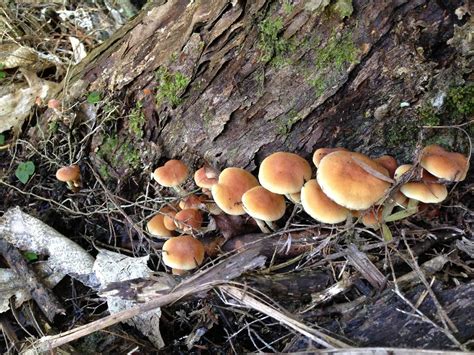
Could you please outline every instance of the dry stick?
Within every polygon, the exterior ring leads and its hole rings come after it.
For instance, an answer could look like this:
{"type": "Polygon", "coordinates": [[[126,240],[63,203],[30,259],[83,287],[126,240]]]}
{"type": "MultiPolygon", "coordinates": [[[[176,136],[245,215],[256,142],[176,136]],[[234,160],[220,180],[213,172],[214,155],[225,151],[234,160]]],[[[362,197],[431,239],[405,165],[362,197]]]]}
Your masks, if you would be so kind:
{"type": "Polygon", "coordinates": [[[32,297],[49,321],[53,322],[56,315],[61,314],[65,315],[65,310],[56,298],[52,292],[41,283],[34,273],[29,267],[19,251],[4,240],[0,238],[0,253],[15,272],[24,282],[26,289],[30,292],[32,297]]]}
{"type": "Polygon", "coordinates": [[[180,284],[170,293],[163,295],[155,294],[155,296],[142,304],[131,308],[108,316],[98,320],[70,330],[57,335],[42,337],[32,345],[33,349],[38,352],[47,351],[68,343],[90,334],[131,318],[142,313],[173,303],[189,295],[207,291],[216,285],[224,283],[238,276],[242,273],[250,269],[262,266],[265,261],[264,257],[258,256],[260,250],[252,250],[235,254],[218,264],[200,272],[192,276],[180,284]]]}
{"type": "Polygon", "coordinates": [[[93,174],[97,182],[100,184],[104,191],[107,196],[115,207],[124,217],[130,225],[139,235],[141,239],[146,239],[146,238],[142,230],[138,227],[136,225],[133,221],[117,202],[115,198],[111,192],[110,192],[102,181],[99,175],[98,175],[90,164],[86,162],[86,164],[89,168],[93,174]]]}
{"type": "Polygon", "coordinates": [[[408,253],[409,253],[412,260],[412,266],[417,273],[420,279],[426,288],[432,299],[437,309],[438,315],[444,326],[448,331],[450,327],[453,332],[458,332],[458,330],[454,323],[451,320],[439,302],[437,298],[429,284],[420,268],[406,240],[404,231],[402,231],[401,235],[407,248],[408,253]]]}
{"type": "Polygon", "coordinates": [[[276,309],[258,300],[246,291],[244,291],[234,286],[226,285],[217,287],[222,291],[244,305],[269,316],[307,337],[313,341],[327,348],[346,348],[350,346],[341,341],[312,328],[297,320],[293,319],[293,318],[282,313],[276,309]]]}

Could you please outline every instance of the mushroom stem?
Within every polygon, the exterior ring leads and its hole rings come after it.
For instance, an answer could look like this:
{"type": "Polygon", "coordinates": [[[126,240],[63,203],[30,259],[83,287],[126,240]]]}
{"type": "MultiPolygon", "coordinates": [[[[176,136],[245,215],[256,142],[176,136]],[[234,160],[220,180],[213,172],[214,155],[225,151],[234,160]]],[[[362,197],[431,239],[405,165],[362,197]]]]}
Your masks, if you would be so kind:
{"type": "Polygon", "coordinates": [[[181,186],[173,186],[172,188],[181,198],[181,196],[185,196],[187,193],[186,189],[185,191],[181,186]]]}
{"type": "Polygon", "coordinates": [[[285,197],[294,204],[299,205],[302,203],[300,201],[296,201],[295,199],[291,197],[291,194],[285,194],[285,197]]]}
{"type": "Polygon", "coordinates": [[[219,215],[223,213],[222,209],[219,208],[217,204],[213,202],[208,202],[210,203],[205,203],[206,210],[212,215],[219,215]]]}
{"type": "Polygon", "coordinates": [[[253,218],[256,222],[262,232],[267,234],[271,233],[271,230],[268,228],[266,223],[262,220],[255,218],[253,218]]]}
{"type": "Polygon", "coordinates": [[[274,231],[278,230],[278,227],[274,222],[270,221],[265,221],[265,224],[269,227],[272,232],[276,232],[274,231]]]}
{"type": "Polygon", "coordinates": [[[76,180],[73,180],[72,182],[73,186],[77,188],[80,188],[81,186],[81,180],[80,178],[76,180]]]}
{"type": "Polygon", "coordinates": [[[187,270],[178,269],[172,268],[172,274],[175,275],[181,276],[186,274],[187,272],[187,270]]]}

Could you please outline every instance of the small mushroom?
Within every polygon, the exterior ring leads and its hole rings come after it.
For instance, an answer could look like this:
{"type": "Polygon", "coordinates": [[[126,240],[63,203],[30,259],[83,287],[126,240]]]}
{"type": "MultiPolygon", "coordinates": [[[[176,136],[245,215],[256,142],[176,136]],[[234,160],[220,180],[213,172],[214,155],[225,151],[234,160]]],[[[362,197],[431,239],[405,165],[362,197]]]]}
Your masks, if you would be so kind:
{"type": "Polygon", "coordinates": [[[374,159],[372,159],[386,169],[389,173],[389,176],[393,178],[395,176],[394,175],[396,168],[397,170],[398,164],[395,158],[389,155],[384,155],[374,159]]]}
{"type": "Polygon", "coordinates": [[[283,196],[271,192],[261,186],[256,186],[246,191],[242,196],[242,202],[245,212],[255,219],[259,227],[263,233],[268,233],[271,231],[265,226],[265,222],[273,231],[277,228],[272,222],[273,222],[283,217],[286,209],[285,201],[283,196]]]}
{"type": "MultiPolygon", "coordinates": [[[[438,203],[443,201],[447,196],[448,191],[445,185],[437,183],[437,178],[429,173],[425,170],[422,170],[422,174],[421,181],[415,182],[410,182],[406,183],[400,187],[401,193],[410,199],[426,203],[438,203]]],[[[409,164],[404,164],[395,171],[394,177],[397,181],[413,167],[409,164]]]]}
{"type": "Polygon", "coordinates": [[[316,168],[320,167],[319,166],[320,161],[327,155],[333,152],[338,151],[349,151],[345,148],[341,147],[337,147],[333,148],[318,148],[313,154],[312,160],[316,168]]]}
{"type": "Polygon", "coordinates": [[[168,160],[163,166],[159,167],[153,172],[152,176],[158,184],[166,187],[170,187],[174,189],[178,194],[183,195],[185,192],[180,186],[186,179],[188,175],[188,168],[182,161],[178,160],[168,160]]]}
{"type": "Polygon", "coordinates": [[[245,214],[242,204],[242,195],[250,189],[258,185],[258,180],[251,174],[242,168],[231,167],[223,170],[219,176],[218,183],[212,186],[212,196],[218,207],[226,213],[230,215],[241,215],[245,214]]]}
{"type": "Polygon", "coordinates": [[[77,192],[81,186],[81,178],[80,169],[78,165],[73,165],[64,167],[58,169],[56,173],[56,177],[59,181],[66,182],[68,186],[68,188],[75,192],[77,192]]]}
{"type": "Polygon", "coordinates": [[[306,181],[310,180],[312,172],[309,163],[304,159],[296,154],[285,152],[276,152],[265,158],[262,162],[259,169],[258,178],[261,185],[268,190],[274,193],[284,195],[292,194],[300,192],[302,187],[306,181]]]}
{"type": "Polygon", "coordinates": [[[301,200],[304,211],[317,221],[324,223],[329,223],[333,224],[342,222],[346,220],[350,213],[350,211],[346,208],[337,204],[326,196],[315,179],[313,179],[306,182],[301,191],[301,200]]]}
{"type": "Polygon", "coordinates": [[[159,213],[155,215],[148,221],[147,225],[147,229],[150,234],[156,237],[161,238],[168,238],[172,237],[172,234],[170,230],[165,227],[164,220],[165,216],[163,214],[159,213]]]}
{"type": "Polygon", "coordinates": [[[198,209],[189,208],[188,209],[184,209],[176,213],[174,217],[174,222],[177,228],[182,231],[187,232],[191,232],[193,229],[196,230],[200,229],[203,221],[203,218],[201,213],[198,209]]]}
{"type": "Polygon", "coordinates": [[[450,181],[461,181],[465,179],[469,168],[469,159],[460,153],[453,152],[449,152],[440,146],[436,145],[429,145],[423,149],[420,164],[424,169],[436,177],[450,181]]]}
{"type": "Polygon", "coordinates": [[[162,259],[165,265],[172,268],[174,273],[181,273],[180,270],[191,270],[201,265],[204,260],[204,246],[202,242],[189,235],[183,235],[168,239],[163,245],[162,250],[162,259]]]}

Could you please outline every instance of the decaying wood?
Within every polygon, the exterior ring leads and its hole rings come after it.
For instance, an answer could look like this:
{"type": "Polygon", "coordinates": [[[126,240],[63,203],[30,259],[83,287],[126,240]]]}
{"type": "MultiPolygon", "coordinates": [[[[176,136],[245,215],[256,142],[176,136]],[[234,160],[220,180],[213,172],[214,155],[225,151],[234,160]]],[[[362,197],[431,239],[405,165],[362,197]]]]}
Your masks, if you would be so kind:
{"type": "Polygon", "coordinates": [[[34,271],[29,268],[27,263],[19,251],[4,240],[0,238],[0,253],[7,262],[11,269],[15,271],[18,276],[22,279],[24,285],[26,285],[28,290],[31,294],[31,296],[49,321],[54,322],[55,317],[58,315],[65,315],[66,311],[54,294],[47,287],[43,285],[39,278],[35,275],[34,271]]]}
{"type": "MultiPolygon", "coordinates": [[[[370,303],[356,307],[353,311],[344,313],[340,319],[321,324],[324,328],[344,335],[361,347],[380,346],[403,348],[436,349],[457,349],[454,343],[441,332],[430,324],[425,322],[415,315],[407,304],[390,289],[384,292],[381,297],[370,303]]],[[[439,299],[441,304],[459,330],[454,336],[461,344],[474,337],[474,325],[471,320],[474,309],[472,301],[474,294],[474,283],[470,282],[451,289],[442,289],[441,284],[435,283],[433,289],[439,299]]],[[[419,307],[420,311],[436,323],[437,308],[428,296],[419,307]]],[[[306,339],[299,337],[287,351],[304,351],[312,349],[315,345],[310,345],[306,339]]],[[[414,304],[426,290],[424,285],[418,285],[404,295],[414,304]]]]}
{"type": "Polygon", "coordinates": [[[152,4],[73,70],[69,79],[71,100],[91,90],[107,91],[113,98],[124,99],[132,106],[141,99],[147,120],[144,141],[156,157],[182,157],[191,164],[202,157],[216,167],[239,166],[254,169],[265,155],[278,150],[290,150],[309,158],[316,147],[338,145],[372,154],[394,153],[404,159],[412,158],[414,143],[407,140],[395,145],[386,132],[392,132],[401,121],[387,117],[402,117],[417,130],[416,106],[431,99],[431,92],[445,92],[450,85],[464,81],[463,74],[469,71],[463,61],[463,51],[446,43],[453,35],[455,4],[422,0],[385,1],[369,3],[357,0],[352,1],[353,13],[342,18],[328,6],[324,8],[321,1],[292,1],[290,9],[284,7],[281,2],[268,0],[248,1],[215,0],[203,1],[172,0],[152,4]],[[189,79],[189,84],[176,94],[182,99],[178,106],[165,101],[156,105],[154,95],[143,96],[144,88],[158,93],[161,87],[154,72],[159,68],[182,74],[189,79]],[[261,30],[262,22],[283,19],[278,35],[288,46],[277,60],[265,61],[261,30]],[[332,46],[342,52],[352,50],[353,58],[338,65],[318,62],[318,57],[332,46]]]}
{"type": "MultiPolygon", "coordinates": [[[[160,286],[159,290],[150,287],[143,292],[135,296],[137,300],[144,301],[144,303],[129,309],[116,313],[82,326],[77,327],[71,330],[58,335],[42,337],[32,345],[32,349],[39,352],[50,350],[99,330],[104,329],[110,326],[129,319],[137,315],[165,305],[171,304],[184,298],[187,296],[207,291],[220,284],[228,282],[242,273],[253,268],[260,267],[264,264],[265,258],[258,255],[258,250],[250,250],[233,255],[214,266],[208,269],[197,273],[176,286],[171,292],[165,290],[160,286]]],[[[112,292],[114,296],[121,296],[121,294],[109,289],[105,292],[107,294],[112,292]]]]}

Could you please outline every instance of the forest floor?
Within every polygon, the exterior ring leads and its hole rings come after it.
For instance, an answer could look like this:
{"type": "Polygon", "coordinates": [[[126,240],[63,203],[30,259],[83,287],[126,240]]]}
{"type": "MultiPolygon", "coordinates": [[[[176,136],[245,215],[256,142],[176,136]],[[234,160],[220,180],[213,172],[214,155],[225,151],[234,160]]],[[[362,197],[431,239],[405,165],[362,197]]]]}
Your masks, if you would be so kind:
{"type": "MultiPolygon", "coordinates": [[[[423,205],[409,218],[385,224],[387,229],[372,230],[354,221],[340,225],[328,225],[315,222],[297,206],[289,203],[275,233],[263,237],[251,218],[205,215],[205,224],[215,230],[196,233],[209,244],[222,244],[222,253],[207,258],[196,275],[220,277],[240,244],[259,253],[248,258],[231,281],[220,280],[217,288],[200,290],[189,275],[169,279],[175,287],[187,283],[197,289],[162,305],[159,331],[164,344],[162,352],[256,352],[301,351],[329,346],[398,348],[402,347],[473,351],[474,323],[465,315],[474,312],[472,304],[474,265],[474,177],[471,170],[466,181],[449,186],[449,197],[440,204],[423,205]],[[398,332],[401,325],[407,330],[402,342],[390,332],[398,332]],[[255,259],[257,254],[266,256],[265,264],[255,259]],[[248,296],[245,302],[240,291],[248,296]]],[[[103,249],[134,258],[148,256],[146,264],[157,277],[168,270],[161,263],[162,240],[152,237],[145,229],[147,220],[164,206],[174,205],[181,199],[172,191],[161,188],[151,179],[132,142],[144,118],[138,106],[135,114],[124,117],[121,109],[94,91],[75,105],[89,108],[90,117],[75,117],[76,107],[55,106],[47,100],[35,100],[28,114],[10,130],[0,133],[0,211],[2,215],[17,206],[76,243],[95,258],[103,249]],[[83,186],[75,193],[55,178],[56,170],[66,163],[80,165],[83,186]],[[130,141],[120,145],[109,132],[128,124],[130,141]]],[[[61,5],[4,5],[3,17],[10,28],[22,33],[15,40],[22,45],[50,55],[36,72],[37,79],[55,83],[62,81],[82,51],[88,53],[113,33],[127,19],[113,8],[96,7],[80,2],[65,13],[61,5]],[[78,40],[82,45],[73,50],[78,40]]],[[[102,319],[109,314],[105,296],[68,275],[53,287],[52,294],[66,312],[48,320],[35,302],[29,301],[0,314],[3,335],[0,347],[1,353],[13,353],[47,335],[54,335],[102,319]]],[[[158,341],[152,341],[130,324],[116,324],[106,329],[89,334],[62,347],[64,351],[81,353],[155,351],[158,341]]],[[[0,68],[3,86],[25,83],[26,74],[17,68],[0,68]]],[[[49,260],[47,255],[26,249],[21,251],[30,268],[49,260]]],[[[147,300],[143,294],[157,289],[140,281],[132,287],[147,300]]],[[[188,193],[199,191],[189,178],[184,187],[188,193]]],[[[8,268],[7,258],[0,258],[0,268],[8,268]]],[[[122,297],[126,293],[122,284],[116,287],[122,297]]],[[[11,39],[11,30],[4,30],[5,39],[11,39]]],[[[155,168],[165,161],[150,162],[155,168]]]]}

